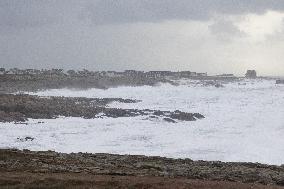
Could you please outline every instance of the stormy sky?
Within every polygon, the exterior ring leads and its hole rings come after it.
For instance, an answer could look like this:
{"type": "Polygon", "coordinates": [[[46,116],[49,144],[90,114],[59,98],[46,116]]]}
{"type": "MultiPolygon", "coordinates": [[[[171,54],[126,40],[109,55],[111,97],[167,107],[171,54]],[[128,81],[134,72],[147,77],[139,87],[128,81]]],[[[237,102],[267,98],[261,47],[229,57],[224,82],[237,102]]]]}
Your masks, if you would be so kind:
{"type": "Polygon", "coordinates": [[[242,76],[247,69],[256,69],[260,75],[279,75],[284,76],[284,0],[133,0],[0,0],[0,67],[41,68],[87,69],[98,70],[123,70],[127,69],[148,70],[188,70],[202,72],[207,72],[211,74],[232,73],[242,76]]]}

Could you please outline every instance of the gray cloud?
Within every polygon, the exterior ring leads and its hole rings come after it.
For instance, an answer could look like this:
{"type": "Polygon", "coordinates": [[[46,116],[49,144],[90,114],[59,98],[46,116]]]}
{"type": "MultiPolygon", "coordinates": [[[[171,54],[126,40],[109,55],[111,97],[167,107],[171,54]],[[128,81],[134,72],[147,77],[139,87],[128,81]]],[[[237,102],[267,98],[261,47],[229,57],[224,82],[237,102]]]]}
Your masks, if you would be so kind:
{"type": "Polygon", "coordinates": [[[12,0],[10,1],[1,1],[0,4],[0,27],[13,28],[18,28],[33,27],[42,25],[53,22],[55,18],[52,16],[52,12],[49,11],[49,9],[52,10],[48,5],[46,2],[28,1],[18,1],[12,0]]]}
{"type": "Polygon", "coordinates": [[[5,31],[9,32],[14,30],[30,28],[43,26],[66,21],[68,19],[72,19],[72,17],[77,17],[82,9],[80,5],[85,5],[85,1],[65,0],[59,0],[61,1],[53,0],[22,0],[24,1],[18,0],[0,0],[0,31],[5,31]]]}
{"type": "Polygon", "coordinates": [[[5,29],[22,28],[40,26],[60,21],[68,17],[68,19],[76,19],[80,16],[88,19],[97,24],[113,24],[122,23],[145,22],[158,22],[166,20],[185,20],[189,19],[194,20],[207,20],[214,14],[241,14],[250,12],[251,13],[262,13],[267,10],[284,10],[284,1],[280,0],[177,0],[179,1],[173,0],[22,0],[0,0],[0,26],[5,29]]]}
{"type": "Polygon", "coordinates": [[[247,35],[239,29],[236,25],[234,25],[233,21],[223,19],[215,21],[212,25],[211,25],[208,27],[211,33],[216,36],[220,39],[225,40],[231,39],[233,37],[243,37],[247,35]]]}
{"type": "Polygon", "coordinates": [[[233,14],[256,13],[262,13],[268,10],[284,10],[284,1],[274,0],[178,0],[180,1],[172,0],[100,0],[95,3],[89,4],[87,11],[90,17],[89,18],[96,24],[108,24],[132,22],[155,22],[167,20],[185,20],[189,19],[194,20],[207,20],[214,14],[233,14]]]}
{"type": "Polygon", "coordinates": [[[85,68],[99,70],[120,70],[129,69],[152,70],[181,70],[206,71],[213,73],[229,72],[242,74],[248,68],[253,69],[262,65],[262,74],[284,74],[284,70],[279,70],[283,63],[283,31],[267,37],[267,42],[254,43],[250,40],[251,36],[241,37],[245,35],[236,26],[246,13],[257,13],[261,14],[269,10],[284,11],[284,0],[278,0],[136,0],[0,0],[0,67],[45,68],[60,67],[66,69],[80,69],[85,68]],[[271,68],[272,63],[277,69],[271,68]]]}

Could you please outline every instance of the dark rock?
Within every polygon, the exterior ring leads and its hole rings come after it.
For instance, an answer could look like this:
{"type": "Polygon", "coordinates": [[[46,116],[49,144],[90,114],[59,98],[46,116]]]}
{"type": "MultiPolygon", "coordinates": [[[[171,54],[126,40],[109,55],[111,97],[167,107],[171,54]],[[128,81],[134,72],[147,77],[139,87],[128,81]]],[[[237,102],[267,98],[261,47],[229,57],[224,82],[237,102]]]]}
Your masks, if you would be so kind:
{"type": "Polygon", "coordinates": [[[97,115],[103,114],[106,117],[118,118],[119,117],[127,117],[146,116],[165,117],[171,119],[181,120],[186,121],[195,121],[193,120],[204,118],[202,115],[197,113],[195,114],[178,111],[173,112],[169,111],[151,110],[147,109],[143,110],[133,109],[107,108],[106,104],[116,101],[126,103],[134,103],[138,100],[109,98],[104,99],[86,98],[55,97],[44,98],[42,97],[27,95],[0,94],[0,122],[13,122],[11,121],[23,122],[27,120],[27,118],[38,119],[53,119],[59,116],[74,117],[82,117],[88,119],[101,117],[97,115]]]}
{"type": "Polygon", "coordinates": [[[284,186],[284,177],[280,178],[276,181],[276,183],[277,185],[284,186]]]}
{"type": "Polygon", "coordinates": [[[163,112],[159,110],[156,111],[155,110],[153,114],[157,116],[161,116],[164,115],[164,112],[163,112]]]}
{"type": "Polygon", "coordinates": [[[178,112],[176,111],[169,116],[169,117],[173,119],[184,121],[196,121],[196,117],[195,119],[194,114],[190,113],[182,112],[178,112]]]}
{"type": "Polygon", "coordinates": [[[276,84],[284,84],[284,80],[276,80],[276,84]]]}
{"type": "Polygon", "coordinates": [[[224,87],[222,84],[219,83],[215,84],[216,89],[217,88],[221,88],[224,87]]]}
{"type": "Polygon", "coordinates": [[[157,119],[158,117],[154,115],[150,115],[149,118],[157,119]]]}
{"type": "Polygon", "coordinates": [[[178,123],[176,121],[170,118],[163,118],[164,121],[171,123],[178,123]]]}
{"type": "Polygon", "coordinates": [[[28,141],[32,141],[36,138],[31,137],[27,136],[29,137],[22,138],[18,137],[17,139],[21,141],[22,142],[28,141]]]}
{"type": "Polygon", "coordinates": [[[199,113],[194,113],[193,116],[198,119],[202,119],[206,117],[199,113]]]}

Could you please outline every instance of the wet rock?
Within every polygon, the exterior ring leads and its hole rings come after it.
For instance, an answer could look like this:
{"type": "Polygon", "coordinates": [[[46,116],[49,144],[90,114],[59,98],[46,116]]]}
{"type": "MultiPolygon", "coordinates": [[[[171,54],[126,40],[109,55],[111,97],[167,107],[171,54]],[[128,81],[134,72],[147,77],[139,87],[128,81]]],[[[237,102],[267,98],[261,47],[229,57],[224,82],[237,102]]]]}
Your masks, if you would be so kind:
{"type": "Polygon", "coordinates": [[[190,113],[183,112],[177,111],[176,111],[169,116],[169,117],[173,119],[184,121],[196,121],[196,117],[195,119],[194,114],[190,113]]]}
{"type": "Polygon", "coordinates": [[[211,80],[207,81],[204,81],[200,83],[204,86],[213,86],[217,88],[221,88],[224,87],[224,86],[221,81],[211,80]]]}
{"type": "Polygon", "coordinates": [[[224,87],[222,84],[218,83],[217,82],[214,86],[217,88],[221,88],[224,87]]]}
{"type": "Polygon", "coordinates": [[[142,110],[134,109],[130,109],[110,108],[106,107],[107,104],[116,101],[126,103],[134,103],[138,100],[109,98],[105,99],[84,98],[58,97],[51,97],[45,98],[36,96],[28,95],[22,95],[0,94],[0,122],[10,122],[12,121],[23,122],[27,120],[27,118],[38,119],[54,119],[60,116],[71,117],[82,117],[86,119],[98,118],[103,117],[119,118],[120,117],[153,116],[160,118],[168,118],[164,121],[172,122],[177,120],[186,121],[193,121],[204,118],[204,116],[200,114],[196,113],[189,113],[178,111],[171,112],[171,111],[150,110],[148,109],[142,110]]]}
{"type": "Polygon", "coordinates": [[[280,178],[279,178],[276,183],[277,185],[284,186],[284,177],[280,178]]]}
{"type": "Polygon", "coordinates": [[[33,141],[35,138],[27,136],[28,137],[21,138],[19,137],[16,139],[22,142],[31,141],[33,141]]]}
{"type": "Polygon", "coordinates": [[[164,121],[171,123],[178,123],[176,121],[170,118],[163,118],[164,121]]]}
{"type": "Polygon", "coordinates": [[[202,119],[206,117],[199,113],[194,113],[193,116],[198,119],[202,119]]]}
{"type": "Polygon", "coordinates": [[[276,84],[284,84],[284,80],[276,80],[276,84]]]}
{"type": "Polygon", "coordinates": [[[163,112],[159,110],[155,111],[154,111],[153,115],[160,116],[164,115],[164,112],[163,112]]]}
{"type": "Polygon", "coordinates": [[[126,116],[130,112],[116,109],[106,108],[104,107],[109,103],[116,101],[123,103],[133,103],[138,102],[137,100],[116,98],[97,99],[93,98],[77,98],[55,97],[42,98],[42,97],[27,95],[22,95],[0,94],[0,122],[10,122],[14,121],[19,122],[23,122],[27,120],[27,118],[40,119],[51,119],[56,118],[59,116],[73,117],[77,117],[94,118],[98,114],[104,111],[108,112],[110,117],[115,117],[126,116]]]}
{"type": "Polygon", "coordinates": [[[158,117],[154,115],[150,115],[149,118],[155,119],[159,118],[158,117]]]}

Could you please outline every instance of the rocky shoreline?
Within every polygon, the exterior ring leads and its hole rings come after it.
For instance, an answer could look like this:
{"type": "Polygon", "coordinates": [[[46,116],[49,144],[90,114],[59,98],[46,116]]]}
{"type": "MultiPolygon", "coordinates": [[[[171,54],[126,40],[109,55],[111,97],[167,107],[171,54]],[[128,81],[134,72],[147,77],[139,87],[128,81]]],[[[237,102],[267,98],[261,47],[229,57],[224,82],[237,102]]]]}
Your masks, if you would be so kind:
{"type": "Polygon", "coordinates": [[[42,90],[55,89],[68,88],[83,89],[94,88],[105,89],[122,86],[154,86],[160,83],[168,83],[172,85],[179,85],[173,80],[188,79],[204,81],[221,81],[232,82],[241,79],[229,74],[225,78],[223,75],[219,76],[208,76],[204,73],[199,73],[186,71],[182,72],[158,71],[151,71],[147,72],[131,70],[127,70],[123,72],[115,72],[111,71],[95,72],[86,70],[75,72],[73,69],[66,72],[60,69],[44,70],[43,71],[30,69],[24,70],[16,69],[16,68],[1,74],[1,67],[0,69],[0,93],[13,93],[21,91],[26,91],[33,92],[42,90]]]}
{"type": "Polygon", "coordinates": [[[143,109],[145,110],[133,109],[108,108],[106,105],[112,102],[129,103],[135,103],[139,102],[138,100],[115,98],[105,98],[101,99],[95,98],[85,98],[63,97],[43,97],[21,94],[17,95],[9,94],[0,94],[0,122],[26,122],[29,118],[34,119],[53,119],[60,116],[71,117],[82,117],[86,119],[109,117],[113,118],[124,117],[128,117],[145,116],[149,118],[156,119],[160,118],[168,122],[175,123],[178,121],[193,121],[204,118],[204,116],[198,113],[190,113],[178,111],[166,111],[143,109]]]}
{"type": "Polygon", "coordinates": [[[141,86],[145,85],[152,86],[156,85],[159,83],[166,83],[175,84],[172,81],[165,78],[149,78],[142,76],[137,77],[131,76],[112,77],[104,76],[97,77],[93,76],[72,76],[64,74],[59,75],[0,75],[0,93],[13,93],[21,91],[26,91],[33,92],[42,90],[55,89],[67,88],[84,89],[92,88],[107,89],[112,87],[127,86],[141,86]]]}
{"type": "MultiPolygon", "coordinates": [[[[204,183],[212,181],[215,182],[236,183],[235,188],[245,183],[250,184],[248,188],[262,188],[261,185],[271,188],[271,187],[284,186],[284,166],[276,166],[253,163],[230,163],[207,161],[195,161],[188,159],[175,159],[159,157],[152,157],[128,155],[99,154],[79,153],[66,154],[62,153],[57,153],[52,151],[42,152],[34,152],[26,150],[23,151],[10,149],[0,149],[0,173],[14,173],[14,175],[21,173],[37,175],[38,184],[42,175],[47,174],[62,174],[66,176],[74,174],[79,176],[85,175],[84,177],[92,175],[110,176],[113,178],[139,178],[141,179],[150,177],[160,179],[160,178],[169,179],[184,179],[184,182],[191,180],[198,180],[204,183]]],[[[18,183],[10,183],[10,186],[16,186],[22,182],[18,183]]],[[[83,181],[76,184],[80,185],[85,183],[83,181]]],[[[0,179],[0,183],[5,181],[0,179]]],[[[150,185],[149,188],[155,188],[150,185]]],[[[63,180],[64,176],[60,179],[63,180]]],[[[55,180],[53,184],[57,182],[55,180]]]]}
{"type": "MultiPolygon", "coordinates": [[[[284,188],[284,166],[265,165],[256,163],[233,163],[202,161],[193,161],[189,159],[173,159],[169,158],[123,155],[78,153],[66,154],[49,151],[45,152],[34,152],[26,150],[0,149],[0,188],[205,188],[219,189],[226,188],[242,188],[246,189],[275,188],[284,188]]],[[[114,78],[110,77],[84,77],[60,75],[50,77],[39,75],[0,75],[0,123],[6,122],[25,123],[29,119],[55,119],[60,116],[71,117],[81,117],[87,119],[103,118],[107,117],[114,118],[143,116],[143,119],[160,120],[171,123],[176,123],[182,121],[193,121],[204,118],[202,114],[177,111],[165,111],[145,109],[128,109],[112,108],[108,105],[113,102],[126,103],[137,103],[141,102],[135,99],[107,98],[44,97],[22,94],[8,94],[24,91],[33,91],[64,88],[77,88],[81,89],[94,88],[106,89],[110,87],[127,86],[156,85],[161,82],[175,85],[175,82],[163,78],[153,78],[126,76],[114,78]]],[[[223,87],[219,83],[210,81],[201,81],[201,85],[223,87]]],[[[33,137],[23,137],[16,140],[25,141],[33,141],[33,137]]]]}

